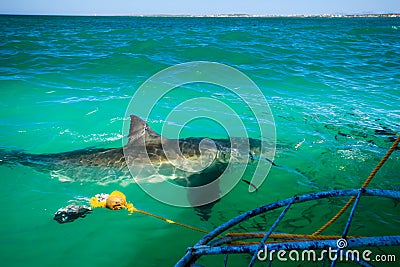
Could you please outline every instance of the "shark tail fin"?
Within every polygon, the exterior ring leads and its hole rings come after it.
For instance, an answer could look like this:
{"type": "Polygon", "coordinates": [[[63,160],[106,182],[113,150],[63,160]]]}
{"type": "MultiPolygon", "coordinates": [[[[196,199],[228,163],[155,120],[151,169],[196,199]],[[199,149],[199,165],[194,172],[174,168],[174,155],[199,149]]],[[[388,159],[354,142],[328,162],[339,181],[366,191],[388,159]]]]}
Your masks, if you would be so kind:
{"type": "Polygon", "coordinates": [[[26,160],[26,154],[20,151],[14,151],[16,150],[11,151],[7,151],[3,149],[0,149],[0,165],[14,165],[18,163],[22,162],[26,160]]]}
{"type": "Polygon", "coordinates": [[[0,150],[0,166],[2,165],[6,165],[10,166],[19,165],[34,167],[38,167],[45,168],[52,164],[51,155],[42,154],[30,154],[26,153],[22,150],[14,150],[8,151],[1,149],[0,150]]]}

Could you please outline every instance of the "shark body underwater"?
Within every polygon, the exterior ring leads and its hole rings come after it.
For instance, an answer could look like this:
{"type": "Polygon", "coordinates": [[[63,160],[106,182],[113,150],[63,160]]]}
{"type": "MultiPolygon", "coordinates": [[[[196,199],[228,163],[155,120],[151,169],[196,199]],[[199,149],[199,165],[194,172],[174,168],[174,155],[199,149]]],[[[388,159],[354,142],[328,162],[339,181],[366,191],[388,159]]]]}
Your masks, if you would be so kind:
{"type": "MultiPolygon", "coordinates": [[[[195,187],[205,185],[215,180],[222,175],[230,162],[245,164],[255,159],[260,153],[261,141],[256,139],[248,138],[235,139],[235,143],[240,143],[238,148],[232,148],[230,139],[189,138],[181,139],[168,139],[153,131],[147,123],[137,116],[131,115],[131,120],[128,138],[128,142],[125,146],[117,148],[91,148],[59,153],[47,154],[31,154],[18,151],[0,151],[0,164],[19,164],[32,167],[40,171],[48,172],[62,181],[87,181],[84,177],[89,176],[91,180],[105,184],[132,175],[136,182],[143,182],[154,183],[158,181],[168,179],[181,186],[195,187]],[[241,150],[243,143],[248,150],[241,150]]],[[[198,212],[207,219],[211,208],[216,203],[211,203],[202,206],[198,212]]],[[[220,192],[217,184],[208,194],[218,196],[220,192]]],[[[187,195],[189,203],[196,203],[196,198],[203,196],[187,195]]]]}

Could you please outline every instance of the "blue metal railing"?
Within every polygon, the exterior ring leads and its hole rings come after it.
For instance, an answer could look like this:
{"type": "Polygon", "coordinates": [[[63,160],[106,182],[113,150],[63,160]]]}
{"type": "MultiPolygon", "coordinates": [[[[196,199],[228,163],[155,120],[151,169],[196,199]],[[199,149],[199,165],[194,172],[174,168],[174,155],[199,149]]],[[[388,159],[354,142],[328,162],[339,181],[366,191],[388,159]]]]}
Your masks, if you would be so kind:
{"type": "MultiPolygon", "coordinates": [[[[252,254],[253,256],[249,266],[252,266],[259,251],[265,247],[268,251],[275,250],[297,250],[333,248],[339,253],[340,249],[337,245],[337,240],[296,240],[296,242],[284,242],[263,244],[286,213],[292,204],[333,197],[350,196],[357,196],[356,201],[353,206],[344,229],[342,237],[346,238],[349,228],[359,200],[363,196],[372,196],[399,199],[400,195],[399,191],[373,189],[350,189],[348,190],[337,190],[307,194],[290,198],[263,206],[257,208],[244,213],[226,222],[207,234],[192,247],[189,247],[186,253],[178,262],[175,266],[180,267],[189,266],[197,261],[198,258],[204,255],[223,254],[252,254]],[[222,246],[225,244],[237,240],[243,239],[246,237],[238,237],[228,236],[217,238],[221,234],[237,224],[256,216],[281,207],[286,207],[270,229],[265,234],[259,244],[254,244],[222,246]]],[[[400,245],[400,236],[380,236],[372,237],[348,238],[346,249],[350,248],[363,247],[388,246],[400,245]]],[[[367,263],[358,258],[353,260],[364,266],[371,266],[367,263]]],[[[225,267],[229,258],[225,258],[225,267]]],[[[332,267],[336,262],[332,260],[332,267]]]]}

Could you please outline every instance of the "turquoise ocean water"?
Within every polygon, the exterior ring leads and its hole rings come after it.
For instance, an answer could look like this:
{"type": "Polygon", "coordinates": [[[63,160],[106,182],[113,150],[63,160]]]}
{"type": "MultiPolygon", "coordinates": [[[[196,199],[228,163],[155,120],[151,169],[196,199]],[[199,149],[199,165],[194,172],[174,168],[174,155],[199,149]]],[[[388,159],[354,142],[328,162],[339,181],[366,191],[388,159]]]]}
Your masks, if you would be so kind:
{"type": "MultiPolygon", "coordinates": [[[[96,210],[84,219],[61,225],[52,219],[55,211],[74,199],[120,190],[139,208],[184,223],[209,230],[246,210],[298,194],[328,190],[359,187],[386,151],[400,130],[400,18],[177,18],[0,16],[0,112],[0,149],[4,151],[21,150],[30,153],[54,153],[92,147],[120,147],[123,136],[122,127],[126,108],[132,96],[142,83],[159,71],[176,64],[192,61],[211,61],[229,65],[249,76],[259,87],[268,101],[276,123],[277,147],[275,162],[280,166],[272,168],[266,180],[256,193],[249,193],[246,183],[240,183],[225,197],[214,206],[209,220],[204,222],[194,209],[172,207],[156,201],[131,182],[114,180],[98,182],[95,178],[65,182],[45,171],[19,165],[0,164],[0,260],[10,266],[171,266],[203,235],[138,213],[128,217],[125,211],[96,210]]],[[[349,232],[355,235],[384,235],[397,234],[400,227],[400,205],[394,201],[364,199],[349,232]]],[[[346,198],[311,203],[292,210],[284,220],[278,230],[296,233],[313,233],[345,204],[346,198]]],[[[165,117],[181,100],[204,96],[235,101],[229,93],[221,89],[199,85],[186,90],[182,89],[173,97],[162,99],[149,123],[155,129],[160,129],[165,117]]],[[[371,188],[400,190],[400,153],[397,149],[371,183],[371,188]]],[[[205,121],[185,127],[183,135],[217,137],[225,133],[218,127],[211,127],[205,121]]],[[[260,218],[243,225],[242,230],[259,231],[269,225],[278,213],[273,213],[270,217],[260,218]]],[[[215,256],[200,262],[209,266],[222,266],[221,257],[215,256]]],[[[341,234],[344,218],[325,233],[341,234]]],[[[248,257],[236,256],[233,266],[247,266],[248,257]]],[[[243,107],[243,121],[252,121],[243,107]]],[[[400,261],[400,250],[393,251],[400,261]]],[[[241,115],[240,106],[235,109],[241,115]]],[[[302,266],[314,266],[304,262],[302,266]]]]}

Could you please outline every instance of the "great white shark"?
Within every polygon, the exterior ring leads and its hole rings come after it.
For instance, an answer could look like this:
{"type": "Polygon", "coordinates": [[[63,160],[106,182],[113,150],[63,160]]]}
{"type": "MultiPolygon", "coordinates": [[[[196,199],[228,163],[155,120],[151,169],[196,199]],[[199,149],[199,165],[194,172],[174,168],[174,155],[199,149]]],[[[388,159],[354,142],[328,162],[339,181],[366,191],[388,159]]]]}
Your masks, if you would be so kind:
{"type": "MultiPolygon", "coordinates": [[[[89,176],[104,183],[117,180],[121,177],[132,175],[136,182],[146,182],[151,183],[166,179],[173,181],[179,185],[191,187],[201,186],[209,183],[220,177],[227,167],[229,162],[245,164],[256,159],[260,155],[261,141],[256,139],[248,138],[215,139],[192,137],[181,139],[168,139],[155,132],[147,123],[137,116],[130,115],[130,125],[127,144],[117,148],[91,148],[60,153],[44,154],[33,154],[17,151],[1,151],[0,156],[0,164],[20,164],[33,167],[41,171],[49,171],[54,176],[64,181],[84,181],[84,176],[89,176]]],[[[215,187],[209,194],[219,195],[219,188],[215,187]]],[[[189,202],[195,202],[194,198],[202,196],[188,196],[189,202]]]]}

